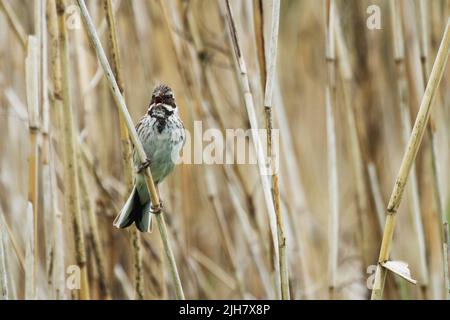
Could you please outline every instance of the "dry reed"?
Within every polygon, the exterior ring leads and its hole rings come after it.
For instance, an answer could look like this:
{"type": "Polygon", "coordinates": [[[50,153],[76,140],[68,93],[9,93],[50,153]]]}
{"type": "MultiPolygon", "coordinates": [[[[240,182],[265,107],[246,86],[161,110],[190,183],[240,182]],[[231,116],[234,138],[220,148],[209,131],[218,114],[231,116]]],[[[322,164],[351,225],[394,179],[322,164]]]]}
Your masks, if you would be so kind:
{"type": "Polygon", "coordinates": [[[387,269],[382,266],[384,262],[388,261],[391,247],[396,218],[396,213],[401,201],[407,179],[416,156],[425,131],[433,100],[435,94],[443,75],[449,52],[450,44],[450,19],[449,17],[441,42],[419,110],[412,131],[396,180],[387,209],[388,213],[385,224],[384,231],[376,273],[374,285],[372,291],[372,300],[381,299],[383,295],[384,285],[387,273],[387,269]]]}
{"type": "MultiPolygon", "coordinates": [[[[139,157],[139,158],[143,164],[146,160],[145,152],[137,136],[137,134],[121,93],[113,74],[100,42],[84,1],[79,0],[78,4],[81,10],[82,16],[90,38],[109,83],[110,88],[112,92],[119,110],[125,121],[132,141],[139,157]]],[[[156,213],[156,218],[161,237],[163,241],[164,249],[168,259],[171,273],[174,282],[177,298],[184,299],[184,295],[173,253],[169,243],[166,226],[162,212],[156,213]]],[[[149,169],[144,170],[146,183],[149,191],[152,204],[155,208],[160,208],[159,198],[149,169]]]]}
{"type": "Polygon", "coordinates": [[[22,1],[0,0],[0,152],[0,299],[159,299],[188,297],[194,299],[367,299],[375,277],[374,297],[389,299],[439,299],[449,292],[448,270],[449,146],[449,72],[436,69],[446,46],[443,41],[434,72],[429,75],[450,11],[444,1],[379,1],[381,30],[376,27],[376,15],[368,12],[371,0],[287,1],[116,0],[86,1],[73,2],[57,0],[34,1],[32,6],[22,1]],[[162,232],[139,234],[134,227],[119,232],[111,224],[134,180],[130,153],[132,144],[138,149],[132,121],[145,112],[151,90],[157,82],[164,82],[174,89],[179,112],[189,135],[183,154],[183,163],[158,187],[166,200],[164,214],[154,217],[162,232]],[[389,209],[408,213],[385,212],[383,203],[390,194],[403,147],[410,141],[389,209]],[[400,259],[408,262],[417,287],[409,276],[383,277],[400,259]],[[373,269],[384,224],[386,229],[377,272],[373,269]],[[261,176],[267,155],[276,175],[261,176]],[[241,155],[235,152],[244,144],[246,164],[238,162],[241,155]],[[410,117],[417,112],[422,103],[416,126],[413,130],[410,117]],[[423,152],[414,153],[424,133],[423,152]],[[392,241],[395,218],[399,237],[392,241]],[[256,138],[249,129],[266,130],[256,138]],[[82,292],[71,286],[80,280],[82,292]],[[435,87],[443,71],[439,92],[435,87]],[[404,186],[406,194],[398,208],[404,186]],[[430,106],[436,104],[427,122],[430,106]],[[211,155],[215,163],[206,162],[211,155]]]}

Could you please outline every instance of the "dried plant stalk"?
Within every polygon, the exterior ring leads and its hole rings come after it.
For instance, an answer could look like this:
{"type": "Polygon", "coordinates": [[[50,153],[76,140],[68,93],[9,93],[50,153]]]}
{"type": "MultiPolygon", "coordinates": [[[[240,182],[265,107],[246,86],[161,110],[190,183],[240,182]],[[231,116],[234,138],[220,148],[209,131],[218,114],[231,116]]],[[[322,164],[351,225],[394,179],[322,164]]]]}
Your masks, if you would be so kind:
{"type": "Polygon", "coordinates": [[[24,298],[27,300],[31,300],[36,299],[36,271],[35,267],[34,246],[34,224],[33,207],[32,203],[28,202],[27,211],[27,219],[25,223],[27,231],[25,241],[25,294],[24,298]]]}
{"type": "MultiPolygon", "coordinates": [[[[199,116],[205,118],[210,127],[218,127],[223,132],[225,132],[225,127],[220,116],[220,111],[218,105],[218,99],[213,88],[214,81],[208,69],[208,58],[203,58],[208,56],[202,36],[198,27],[196,18],[189,9],[187,16],[188,26],[197,55],[200,59],[201,73],[199,77],[206,96],[214,110],[209,109],[206,103],[200,103],[202,108],[198,110],[199,116]]],[[[235,253],[231,241],[231,236],[225,223],[223,213],[223,207],[220,203],[218,196],[216,178],[208,170],[206,173],[206,182],[209,187],[209,197],[217,215],[225,246],[230,257],[238,291],[244,297],[244,282],[235,261],[235,253]]],[[[244,230],[245,237],[249,246],[257,268],[260,274],[266,294],[270,296],[272,290],[270,288],[270,278],[267,269],[261,259],[259,247],[260,243],[250,223],[246,213],[244,213],[237,200],[233,202],[234,212],[236,212],[244,230]]],[[[237,166],[232,167],[233,170],[225,166],[224,169],[226,173],[233,176],[235,181],[238,179],[246,196],[247,201],[252,201],[250,193],[237,166]]],[[[237,183],[235,187],[239,188],[237,183]]],[[[168,11],[164,10],[165,14],[168,11]]]]}
{"type": "MultiPolygon", "coordinates": [[[[58,299],[63,299],[66,297],[65,292],[65,269],[64,265],[63,220],[62,215],[57,206],[57,188],[56,155],[53,148],[48,150],[49,163],[51,171],[50,178],[51,193],[55,196],[52,201],[52,218],[54,223],[51,234],[53,235],[52,248],[52,255],[53,259],[48,260],[53,262],[48,272],[49,276],[53,278],[53,298],[58,299]]],[[[56,10],[55,0],[47,0],[46,5],[47,28],[48,34],[48,73],[51,86],[51,90],[49,93],[50,110],[54,110],[58,117],[61,107],[61,74],[58,25],[56,10]]],[[[49,119],[44,113],[43,118],[43,130],[45,132],[49,119]]],[[[55,127],[58,137],[62,131],[60,123],[55,127]]]]}
{"type": "MultiPolygon", "coordinates": [[[[396,65],[396,73],[397,89],[400,108],[403,138],[405,145],[408,141],[409,135],[411,131],[410,115],[407,98],[407,87],[406,72],[403,34],[401,24],[399,6],[398,0],[390,1],[393,30],[393,36],[394,58],[396,65]]],[[[411,182],[409,190],[411,197],[411,204],[412,208],[411,213],[418,247],[420,272],[420,284],[424,295],[426,295],[428,284],[428,267],[426,257],[427,255],[425,241],[424,230],[421,218],[421,212],[419,196],[417,174],[413,163],[410,174],[411,176],[410,180],[411,182]]]]}
{"type": "MultiPolygon", "coordinates": [[[[111,55],[111,63],[113,72],[122,95],[124,95],[124,83],[121,71],[120,53],[118,43],[116,25],[112,0],[104,0],[104,6],[106,13],[108,40],[109,47],[111,55]]],[[[133,259],[134,273],[134,278],[135,298],[140,300],[144,298],[142,257],[141,252],[142,250],[140,236],[135,226],[132,226],[130,233],[133,259]]],[[[131,158],[132,150],[128,132],[125,121],[119,112],[119,121],[120,135],[122,147],[122,164],[124,172],[125,184],[127,190],[127,194],[131,193],[133,186],[133,174],[132,169],[133,167],[131,158]]]]}
{"type": "Polygon", "coordinates": [[[31,275],[33,284],[30,293],[33,297],[35,296],[38,261],[38,174],[38,141],[37,141],[39,133],[39,68],[38,41],[35,36],[29,36],[28,41],[28,54],[26,60],[26,79],[27,95],[30,149],[28,177],[28,200],[31,204],[33,209],[33,241],[34,267],[31,275]]]}
{"type": "Polygon", "coordinates": [[[431,108],[432,102],[444,72],[449,53],[450,43],[450,18],[448,18],[444,33],[425,91],[416,119],[396,180],[387,209],[388,214],[386,220],[375,277],[374,285],[372,291],[372,300],[382,299],[387,269],[380,265],[389,259],[390,250],[396,221],[396,213],[401,201],[408,176],[416,156],[425,131],[431,108]]]}
{"type": "Polygon", "coordinates": [[[65,12],[66,8],[65,0],[57,0],[55,5],[58,21],[60,75],[56,75],[54,79],[60,79],[61,83],[59,87],[61,88],[60,96],[62,109],[59,110],[59,116],[62,133],[62,143],[64,151],[64,172],[65,188],[64,192],[65,200],[65,210],[70,214],[73,231],[75,250],[75,260],[80,270],[81,281],[80,282],[80,299],[84,300],[88,300],[90,296],[87,269],[85,244],[81,216],[79,198],[80,200],[79,189],[77,155],[74,134],[74,124],[70,89],[69,58],[68,38],[65,12]]]}
{"type": "Polygon", "coordinates": [[[273,196],[273,200],[277,224],[277,231],[279,251],[279,262],[281,286],[281,296],[284,301],[290,299],[289,286],[289,277],[286,250],[286,239],[281,209],[281,199],[279,186],[278,163],[278,156],[273,146],[273,118],[272,114],[273,102],[273,90],[276,79],[276,64],[280,8],[280,0],[274,0],[273,5],[272,16],[271,35],[269,43],[269,50],[267,64],[264,69],[267,70],[267,74],[265,86],[264,105],[267,135],[267,152],[270,158],[271,182],[273,196]]]}
{"type": "MultiPolygon", "coordinates": [[[[83,21],[88,32],[89,37],[108,80],[108,84],[113,94],[114,99],[118,108],[126,123],[130,137],[141,162],[144,163],[147,157],[134,127],[130,114],[129,114],[123,97],[121,93],[110,66],[91,19],[84,0],[77,0],[82,15],[83,21]]],[[[168,238],[166,226],[164,219],[163,213],[158,213],[156,217],[165,252],[169,261],[169,265],[172,278],[174,282],[176,295],[178,299],[184,299],[184,295],[174,256],[168,238]]],[[[149,168],[144,171],[146,182],[153,206],[160,209],[160,201],[149,168]]]]}
{"type": "Polygon", "coordinates": [[[88,218],[88,227],[92,242],[93,252],[97,268],[99,285],[100,295],[101,299],[110,299],[111,297],[110,291],[106,280],[105,269],[106,271],[105,256],[102,244],[100,238],[98,225],[96,216],[92,205],[86,177],[86,172],[81,159],[81,155],[79,155],[78,162],[78,170],[82,204],[88,218]]]}
{"type": "MultiPolygon", "coordinates": [[[[441,219],[442,226],[442,246],[443,268],[445,295],[446,299],[450,300],[450,289],[449,266],[450,264],[448,248],[449,241],[448,234],[448,223],[444,207],[440,181],[441,173],[439,169],[437,158],[437,152],[435,127],[433,123],[432,115],[430,115],[430,122],[428,126],[428,136],[430,144],[430,153],[432,165],[431,167],[432,171],[433,188],[436,205],[437,210],[441,219]]],[[[427,3],[423,0],[419,0],[418,6],[419,16],[419,22],[420,52],[422,77],[424,88],[428,80],[429,69],[428,71],[429,35],[427,25],[427,3]]]]}
{"type": "Polygon", "coordinates": [[[266,60],[265,48],[264,29],[264,9],[263,0],[253,0],[253,21],[255,32],[256,45],[258,58],[259,67],[261,83],[261,89],[265,88],[267,79],[266,60]]]}
{"type": "Polygon", "coordinates": [[[260,172],[260,178],[264,194],[264,198],[267,209],[274,250],[273,259],[275,274],[275,290],[277,298],[281,298],[281,278],[280,261],[277,220],[273,199],[269,182],[265,173],[266,172],[264,156],[260,139],[258,135],[258,127],[256,115],[253,98],[250,88],[246,64],[243,56],[234,20],[229,1],[226,0],[226,13],[229,29],[229,34],[234,50],[237,66],[239,71],[241,90],[244,96],[244,100],[251,127],[252,137],[252,141],[255,151],[260,172]]]}
{"type": "MultiPolygon", "coordinates": [[[[373,199],[375,204],[375,207],[378,223],[381,231],[385,222],[384,204],[377,175],[376,167],[374,163],[370,162],[367,167],[370,182],[370,186],[373,199]]],[[[401,277],[396,277],[395,280],[396,284],[399,288],[400,294],[401,299],[408,300],[408,291],[407,282],[400,278],[401,277]]],[[[392,256],[396,255],[393,251],[392,256]]]]}
{"type": "MultiPolygon", "coordinates": [[[[199,111],[199,117],[205,118],[209,126],[220,128],[221,132],[226,132],[223,120],[220,116],[220,103],[213,86],[215,81],[211,74],[208,58],[208,52],[201,33],[199,29],[197,17],[189,10],[187,17],[188,26],[199,61],[201,69],[201,74],[199,75],[201,86],[200,90],[204,91],[206,97],[212,108],[209,107],[207,103],[201,103],[201,108],[199,111]]],[[[243,208],[239,205],[238,200],[233,202],[233,208],[237,215],[244,231],[245,236],[259,273],[267,296],[271,296],[270,279],[267,269],[261,259],[259,245],[263,245],[262,241],[259,241],[247,216],[247,213],[243,212],[243,208]]],[[[207,185],[213,186],[209,189],[210,199],[218,218],[225,246],[228,252],[234,251],[231,244],[230,236],[226,225],[223,221],[223,206],[221,206],[216,188],[217,184],[217,176],[211,174],[207,170],[206,175],[207,185]]],[[[246,182],[239,170],[238,166],[232,166],[232,170],[225,166],[224,169],[227,174],[234,176],[235,187],[239,188],[236,180],[238,180],[241,186],[246,198],[249,210],[252,210],[252,196],[248,189],[246,182]]],[[[233,261],[232,265],[237,284],[237,288],[243,297],[243,291],[244,281],[235,263],[233,261]]],[[[231,260],[235,261],[233,253],[231,260]]]]}
{"type": "Polygon", "coordinates": [[[365,241],[365,234],[363,218],[369,208],[367,197],[367,189],[365,179],[365,167],[357,129],[354,105],[354,76],[351,67],[351,58],[345,40],[338,8],[336,6],[334,22],[335,20],[335,30],[337,56],[339,71],[342,81],[342,92],[349,138],[351,147],[352,165],[355,181],[358,228],[357,235],[363,262],[362,266],[365,272],[366,266],[370,264],[367,249],[367,244],[365,241]]]}
{"type": "Polygon", "coordinates": [[[330,217],[328,222],[329,236],[329,293],[330,299],[334,299],[335,293],[338,263],[339,233],[339,204],[338,181],[337,155],[334,110],[336,110],[336,68],[335,45],[334,19],[335,3],[333,0],[326,1],[326,57],[328,72],[328,80],[326,88],[326,104],[328,160],[329,189],[330,217]]]}
{"type": "Polygon", "coordinates": [[[47,276],[48,292],[48,296],[51,297],[52,287],[52,275],[54,256],[54,216],[53,207],[54,195],[51,181],[50,148],[49,119],[50,115],[49,104],[48,50],[47,29],[47,19],[46,12],[47,0],[38,1],[38,21],[40,33],[40,55],[39,55],[41,67],[40,78],[40,82],[42,113],[42,124],[41,128],[42,140],[41,155],[42,171],[42,184],[43,203],[42,208],[43,224],[45,243],[45,263],[47,276]]]}

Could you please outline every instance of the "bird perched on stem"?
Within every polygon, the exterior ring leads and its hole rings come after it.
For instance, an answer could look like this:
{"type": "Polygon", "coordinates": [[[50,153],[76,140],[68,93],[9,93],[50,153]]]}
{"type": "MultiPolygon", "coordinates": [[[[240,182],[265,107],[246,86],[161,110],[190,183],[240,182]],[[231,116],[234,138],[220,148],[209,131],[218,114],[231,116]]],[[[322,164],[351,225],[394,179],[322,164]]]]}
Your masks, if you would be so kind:
{"type": "Polygon", "coordinates": [[[118,228],[125,228],[129,226],[134,222],[137,228],[142,232],[151,232],[152,213],[158,213],[156,208],[152,207],[143,172],[145,168],[149,167],[159,195],[158,185],[174,168],[175,164],[179,158],[180,151],[185,141],[185,132],[183,124],[179,116],[173,92],[168,86],[162,84],[155,87],[147,113],[140,119],[136,126],[136,130],[145,152],[147,156],[147,160],[142,164],[135,150],[132,158],[137,169],[133,189],[124,206],[114,221],[113,225],[118,228]]]}

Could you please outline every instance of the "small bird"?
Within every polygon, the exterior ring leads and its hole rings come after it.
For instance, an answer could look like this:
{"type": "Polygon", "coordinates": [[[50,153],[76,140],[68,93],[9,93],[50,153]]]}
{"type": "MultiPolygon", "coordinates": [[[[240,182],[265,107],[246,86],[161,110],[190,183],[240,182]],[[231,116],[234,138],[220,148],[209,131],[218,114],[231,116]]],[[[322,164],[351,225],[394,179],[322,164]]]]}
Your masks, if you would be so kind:
{"type": "Polygon", "coordinates": [[[143,172],[149,166],[159,196],[158,185],[174,168],[176,162],[179,158],[180,151],[184,144],[186,137],[184,126],[178,114],[178,110],[175,100],[173,92],[167,85],[162,84],[155,87],[147,113],[140,119],[136,126],[136,130],[147,157],[147,159],[142,165],[135,149],[133,153],[133,160],[137,170],[132,191],[124,206],[114,221],[113,225],[118,228],[125,228],[129,226],[134,222],[137,228],[142,232],[151,232],[152,213],[161,209],[152,207],[143,172]]]}

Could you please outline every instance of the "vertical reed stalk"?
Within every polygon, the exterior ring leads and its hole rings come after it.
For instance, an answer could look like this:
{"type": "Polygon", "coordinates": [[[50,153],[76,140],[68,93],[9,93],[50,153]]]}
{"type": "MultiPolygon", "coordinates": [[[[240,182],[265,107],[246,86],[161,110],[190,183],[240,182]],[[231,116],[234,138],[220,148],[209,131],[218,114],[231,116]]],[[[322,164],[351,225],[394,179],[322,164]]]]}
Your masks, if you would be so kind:
{"type": "MultiPolygon", "coordinates": [[[[121,70],[120,54],[118,42],[117,29],[112,0],[104,0],[104,8],[106,12],[107,29],[109,49],[111,54],[111,66],[121,93],[124,96],[124,83],[121,70]]],[[[132,226],[130,231],[132,251],[133,251],[134,280],[135,298],[140,300],[144,298],[143,275],[142,257],[141,250],[142,252],[140,236],[135,226],[132,226]]],[[[122,149],[122,164],[124,172],[125,184],[127,190],[127,194],[131,193],[133,186],[133,177],[131,156],[132,152],[129,136],[125,121],[122,115],[119,112],[119,124],[122,149]]]]}
{"type": "Polygon", "coordinates": [[[45,241],[45,263],[47,276],[48,290],[49,297],[51,296],[52,286],[52,278],[51,271],[53,270],[54,250],[54,231],[53,233],[54,219],[53,204],[54,198],[53,189],[51,185],[50,147],[49,126],[50,119],[49,100],[48,91],[49,93],[48,74],[48,60],[47,21],[46,12],[47,0],[38,1],[39,6],[40,44],[40,61],[41,67],[40,82],[42,113],[42,125],[41,129],[42,139],[41,157],[42,165],[42,180],[43,184],[42,188],[43,198],[43,225],[45,241]]]}
{"type": "MultiPolygon", "coordinates": [[[[63,234],[63,222],[62,216],[57,207],[57,201],[56,163],[56,156],[53,149],[49,149],[48,155],[50,160],[49,164],[51,169],[50,181],[51,193],[55,196],[52,202],[52,218],[54,222],[52,230],[53,240],[53,249],[52,253],[54,261],[51,272],[49,270],[49,276],[53,278],[54,282],[54,299],[65,299],[65,278],[64,257],[63,234]]],[[[55,111],[58,116],[61,108],[61,76],[59,42],[58,24],[56,11],[55,0],[47,0],[46,7],[47,26],[48,36],[48,59],[49,77],[52,91],[49,93],[51,109],[55,111]]],[[[61,125],[57,122],[58,126],[55,126],[57,135],[62,132],[61,125]]],[[[43,119],[43,128],[45,131],[46,121],[50,119],[44,114],[43,119]]]]}
{"type": "Polygon", "coordinates": [[[277,223],[277,229],[279,252],[279,263],[281,283],[281,294],[283,300],[290,300],[289,285],[289,278],[286,251],[286,239],[281,209],[281,200],[279,187],[278,164],[278,156],[273,144],[273,118],[272,114],[273,102],[273,90],[276,79],[276,64],[279,24],[280,4],[280,0],[274,0],[273,5],[271,31],[267,64],[264,68],[267,72],[265,87],[264,104],[267,140],[267,152],[270,160],[271,182],[273,200],[277,223]]]}
{"type": "Polygon", "coordinates": [[[265,160],[260,139],[258,135],[258,127],[253,98],[250,88],[246,64],[242,52],[233,16],[230,5],[229,0],[226,0],[226,15],[229,27],[228,30],[234,50],[237,66],[239,71],[241,90],[244,96],[244,100],[251,127],[252,137],[252,141],[255,151],[259,168],[259,173],[264,194],[264,198],[267,209],[274,250],[273,263],[274,263],[275,277],[276,297],[281,299],[281,279],[286,277],[281,275],[279,246],[278,242],[277,219],[270,185],[266,175],[265,160]]]}
{"type": "Polygon", "coordinates": [[[62,107],[59,113],[62,130],[62,143],[64,151],[64,172],[65,188],[64,193],[66,206],[65,209],[71,216],[71,220],[73,231],[75,250],[75,257],[76,263],[80,269],[81,282],[80,295],[80,299],[84,300],[88,300],[90,296],[89,291],[89,285],[87,272],[86,253],[79,199],[80,199],[79,193],[78,168],[76,152],[77,147],[75,143],[74,132],[74,125],[72,105],[70,90],[69,57],[69,46],[66,22],[67,18],[65,14],[66,6],[65,0],[57,0],[56,5],[56,10],[58,21],[60,60],[61,97],[62,107]]]}
{"type": "MultiPolygon", "coordinates": [[[[204,40],[198,26],[198,19],[190,9],[187,13],[187,22],[192,41],[197,53],[201,69],[200,79],[201,89],[212,108],[208,108],[206,103],[201,103],[202,108],[199,113],[199,117],[205,117],[210,127],[218,127],[222,132],[226,132],[226,127],[220,115],[220,101],[216,94],[217,90],[213,90],[214,79],[208,69],[208,62],[209,62],[207,49],[205,45],[204,40]]],[[[252,223],[256,225],[253,201],[252,195],[247,182],[237,166],[232,166],[233,173],[228,173],[234,175],[239,182],[245,195],[246,202],[250,213],[248,213],[253,219],[252,223]]],[[[269,297],[272,291],[269,287],[266,275],[263,270],[267,271],[262,264],[262,260],[258,258],[259,263],[255,260],[262,279],[266,294],[269,297]]],[[[264,246],[264,242],[256,238],[249,242],[251,249],[252,254],[253,246],[264,246]]],[[[243,221],[250,222],[247,217],[243,217],[239,216],[243,207],[237,207],[234,202],[234,210],[243,221]]],[[[237,281],[238,289],[242,290],[243,285],[241,282],[241,277],[238,277],[238,271],[235,267],[234,270],[237,281]]],[[[243,229],[248,231],[253,227],[248,225],[242,224],[243,229]]],[[[260,230],[258,228],[258,236],[262,238],[260,230]]],[[[249,239],[247,231],[245,233],[246,239],[249,239]]],[[[215,180],[207,183],[216,183],[215,180]]],[[[230,142],[226,141],[227,145],[230,142]]],[[[238,189],[238,184],[235,185],[238,189]]],[[[223,169],[228,170],[228,168],[223,169]]]]}
{"type": "MultiPolygon", "coordinates": [[[[50,277],[52,277],[54,299],[61,300],[67,299],[65,291],[66,287],[65,268],[65,257],[66,255],[64,249],[64,228],[62,214],[58,209],[57,205],[56,196],[52,202],[52,218],[54,222],[51,230],[53,235],[51,258],[48,259],[50,263],[48,272],[50,277]]],[[[57,194],[57,188],[55,164],[55,155],[53,151],[51,154],[50,166],[52,174],[50,175],[51,183],[50,181],[53,196],[57,194]]],[[[52,107],[56,104],[52,103],[52,107]]]]}
{"type": "MultiPolygon", "coordinates": [[[[206,103],[201,103],[202,108],[199,111],[199,116],[205,118],[210,127],[218,127],[222,132],[226,132],[223,120],[220,116],[220,103],[213,87],[214,80],[208,70],[208,62],[209,62],[207,50],[201,33],[198,27],[198,21],[191,9],[187,14],[187,20],[189,31],[193,41],[192,41],[197,53],[201,69],[200,80],[202,93],[203,91],[212,108],[208,108],[206,103]]],[[[213,187],[208,189],[215,192],[210,192],[210,199],[218,218],[224,241],[228,253],[234,252],[231,242],[229,232],[227,227],[223,220],[223,210],[218,197],[216,177],[207,171],[206,176],[207,184],[213,187]]],[[[246,182],[239,170],[238,166],[232,166],[233,174],[239,181],[245,194],[249,210],[252,210],[252,198],[251,194],[248,190],[246,182]]],[[[237,287],[242,296],[244,296],[243,285],[243,280],[235,262],[234,254],[231,254],[233,270],[236,279],[237,287]]],[[[270,296],[271,292],[270,285],[268,285],[266,275],[263,270],[262,260],[258,258],[259,262],[255,261],[259,270],[267,296],[270,296]]],[[[236,201],[233,205],[234,209],[241,221],[249,222],[248,218],[240,216],[243,207],[236,207],[236,201]]],[[[253,238],[249,243],[250,247],[261,244],[263,242],[253,238]]],[[[253,227],[243,224],[243,230],[248,231],[253,227]]],[[[245,232],[245,236],[248,241],[249,233],[245,232]]],[[[254,253],[253,248],[249,249],[254,253]]]]}
{"type": "MultiPolygon", "coordinates": [[[[398,0],[390,1],[392,21],[393,35],[394,58],[396,65],[396,73],[397,89],[400,108],[403,138],[406,145],[408,138],[411,131],[410,115],[407,98],[408,94],[407,89],[406,70],[405,63],[404,42],[398,0]]],[[[412,202],[412,208],[411,213],[418,247],[420,272],[420,286],[425,297],[428,285],[428,267],[426,259],[426,249],[424,231],[421,218],[421,211],[419,197],[418,184],[416,171],[413,163],[411,170],[411,184],[409,189],[412,202]]]]}
{"type": "Polygon", "coordinates": [[[94,209],[91,203],[90,193],[89,193],[85,169],[79,151],[78,158],[78,170],[81,196],[83,207],[87,214],[88,220],[88,227],[92,242],[93,253],[97,267],[100,294],[100,298],[109,300],[111,296],[109,288],[107,284],[105,272],[106,269],[105,264],[105,256],[102,244],[100,238],[97,220],[94,209]]]}
{"type": "MultiPolygon", "coordinates": [[[[295,266],[300,269],[299,276],[302,280],[302,287],[311,287],[307,259],[303,259],[306,255],[306,245],[309,241],[307,235],[308,225],[301,221],[313,214],[309,209],[305,196],[304,188],[302,183],[297,159],[292,155],[283,157],[288,174],[284,176],[287,182],[285,190],[285,197],[289,197],[293,203],[290,216],[291,220],[293,234],[291,243],[293,244],[289,252],[296,252],[296,258],[301,261],[300,264],[295,263],[294,257],[290,256],[291,266],[295,266]]],[[[287,155],[295,150],[292,138],[288,119],[286,114],[286,110],[280,90],[280,83],[278,78],[276,82],[275,99],[277,101],[277,108],[275,108],[275,118],[278,122],[278,128],[280,131],[281,148],[287,155]]],[[[292,273],[292,282],[295,278],[294,273],[298,273],[293,268],[292,273]]],[[[303,294],[307,299],[309,295],[306,290],[303,294]]],[[[298,288],[296,291],[299,292],[298,288]]]]}
{"type": "Polygon", "coordinates": [[[329,295],[330,299],[335,299],[335,293],[338,263],[339,233],[339,204],[337,159],[336,138],[334,112],[336,108],[336,66],[334,33],[335,5],[334,0],[327,0],[326,5],[326,56],[328,75],[328,80],[326,88],[326,112],[328,157],[329,191],[330,214],[328,223],[329,235],[329,295]]]}
{"type": "Polygon", "coordinates": [[[33,297],[36,295],[36,288],[38,260],[38,173],[38,146],[39,122],[39,67],[38,50],[39,50],[37,38],[34,36],[29,36],[28,41],[28,52],[26,60],[26,80],[29,130],[30,146],[28,186],[28,200],[31,204],[33,209],[33,246],[34,262],[32,274],[32,280],[33,286],[30,292],[33,297]]]}
{"type": "Polygon", "coordinates": [[[342,92],[349,138],[351,149],[351,154],[353,163],[352,165],[355,181],[358,227],[357,236],[360,248],[363,264],[363,273],[370,262],[370,257],[368,257],[367,246],[365,239],[365,233],[363,219],[369,209],[368,201],[366,193],[367,188],[365,181],[365,168],[362,151],[360,146],[354,106],[354,88],[353,90],[354,77],[351,66],[351,59],[346,45],[341,23],[340,15],[336,6],[334,22],[335,20],[335,25],[336,49],[337,51],[339,71],[342,81],[342,92]]]}
{"type": "Polygon", "coordinates": [[[26,235],[25,238],[25,297],[24,295],[25,300],[31,300],[36,299],[36,277],[37,273],[35,269],[34,252],[34,226],[33,207],[32,203],[28,202],[26,219],[25,224],[26,235]]]}
{"type": "MultiPolygon", "coordinates": [[[[441,219],[442,236],[442,246],[443,268],[445,294],[446,300],[450,299],[449,259],[448,252],[448,246],[449,242],[448,233],[448,224],[443,202],[442,191],[440,185],[440,175],[437,157],[437,152],[435,127],[433,123],[432,115],[430,115],[430,123],[427,127],[428,138],[430,143],[430,153],[432,165],[431,167],[434,192],[434,196],[438,213],[441,219]]],[[[418,10],[419,12],[419,23],[420,51],[421,69],[424,88],[428,80],[428,76],[429,72],[428,67],[429,37],[426,17],[428,12],[426,1],[422,0],[419,0],[418,10]]]]}
{"type": "Polygon", "coordinates": [[[403,158],[387,208],[387,214],[377,267],[375,275],[375,280],[372,292],[371,300],[377,300],[382,299],[387,269],[382,266],[382,263],[386,262],[389,258],[396,219],[396,213],[401,201],[408,176],[419,149],[431,110],[432,102],[444,72],[449,52],[450,44],[450,18],[448,18],[444,33],[425,91],[408,144],[405,151],[403,158]]]}
{"type": "MultiPolygon", "coordinates": [[[[141,162],[144,163],[147,157],[138,137],[130,115],[128,112],[126,105],[103,49],[85,3],[83,0],[77,0],[82,15],[83,21],[88,32],[89,37],[106,76],[115,101],[118,108],[126,123],[130,136],[141,162]]],[[[165,252],[169,261],[169,265],[176,292],[177,299],[184,299],[184,295],[174,256],[168,238],[166,226],[163,214],[161,211],[156,217],[165,252]]],[[[144,172],[146,182],[152,203],[156,208],[160,208],[160,203],[149,167],[144,172]]]]}
{"type": "Polygon", "coordinates": [[[266,60],[265,50],[264,27],[264,11],[263,0],[253,0],[253,20],[255,32],[256,46],[258,58],[259,67],[261,84],[261,90],[265,89],[267,79],[266,60]]]}

